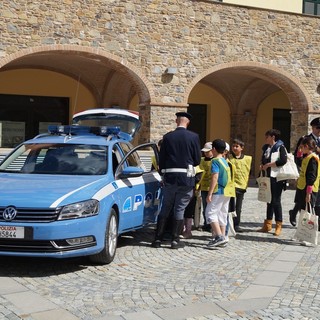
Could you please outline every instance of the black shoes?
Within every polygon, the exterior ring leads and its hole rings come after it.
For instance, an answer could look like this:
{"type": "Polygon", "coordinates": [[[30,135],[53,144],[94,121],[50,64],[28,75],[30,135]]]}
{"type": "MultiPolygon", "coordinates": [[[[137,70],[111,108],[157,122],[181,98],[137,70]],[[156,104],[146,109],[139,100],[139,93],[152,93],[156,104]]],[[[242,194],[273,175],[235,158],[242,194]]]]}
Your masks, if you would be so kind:
{"type": "Polygon", "coordinates": [[[156,240],[152,242],[151,246],[155,248],[160,248],[161,246],[161,241],[160,240],[156,240]]]}
{"type": "Polygon", "coordinates": [[[175,241],[175,240],[171,242],[171,249],[175,249],[184,248],[185,246],[185,244],[184,243],[180,241],[175,241]]]}
{"type": "MultiPolygon", "coordinates": [[[[175,241],[175,240],[171,242],[171,249],[178,249],[186,247],[184,243],[180,241],[175,241]]],[[[152,242],[151,245],[154,248],[161,248],[161,242],[160,240],[156,240],[152,242]]]]}
{"type": "Polygon", "coordinates": [[[292,226],[296,226],[296,215],[294,211],[293,210],[289,210],[289,220],[292,226]]]}

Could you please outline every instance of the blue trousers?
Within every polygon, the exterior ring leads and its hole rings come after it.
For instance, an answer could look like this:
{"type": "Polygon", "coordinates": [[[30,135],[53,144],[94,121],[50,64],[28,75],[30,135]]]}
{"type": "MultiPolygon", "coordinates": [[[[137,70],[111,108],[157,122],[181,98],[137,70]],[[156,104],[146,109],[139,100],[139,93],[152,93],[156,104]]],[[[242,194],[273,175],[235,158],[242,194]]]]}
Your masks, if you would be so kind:
{"type": "Polygon", "coordinates": [[[193,191],[194,187],[190,186],[179,186],[175,184],[165,184],[163,188],[163,198],[161,210],[159,216],[163,219],[167,219],[172,209],[173,209],[174,220],[184,220],[184,215],[185,209],[189,203],[193,195],[193,191]]]}

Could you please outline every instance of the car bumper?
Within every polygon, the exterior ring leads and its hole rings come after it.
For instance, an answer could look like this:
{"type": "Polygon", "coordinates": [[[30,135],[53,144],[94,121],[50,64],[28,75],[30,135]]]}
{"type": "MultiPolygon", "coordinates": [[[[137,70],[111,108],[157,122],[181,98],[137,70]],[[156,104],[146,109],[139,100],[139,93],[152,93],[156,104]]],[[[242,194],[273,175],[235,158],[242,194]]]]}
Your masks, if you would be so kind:
{"type": "Polygon", "coordinates": [[[24,224],[0,223],[2,226],[7,225],[24,228],[24,236],[22,239],[8,238],[0,238],[0,255],[13,256],[23,256],[64,258],[91,255],[98,253],[104,248],[105,234],[105,223],[98,216],[71,220],[58,221],[50,223],[24,224]]]}

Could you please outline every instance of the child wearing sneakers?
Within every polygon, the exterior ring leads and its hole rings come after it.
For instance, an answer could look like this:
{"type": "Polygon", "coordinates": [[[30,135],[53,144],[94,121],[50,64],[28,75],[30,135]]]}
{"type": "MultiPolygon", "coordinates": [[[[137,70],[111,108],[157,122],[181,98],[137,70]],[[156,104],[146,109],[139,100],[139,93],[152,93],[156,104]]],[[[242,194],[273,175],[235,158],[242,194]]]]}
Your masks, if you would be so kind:
{"type": "Polygon", "coordinates": [[[206,218],[212,229],[212,238],[207,245],[207,249],[213,249],[216,247],[222,246],[226,244],[225,233],[226,229],[229,205],[230,197],[232,194],[232,189],[230,192],[231,175],[230,168],[226,160],[223,156],[226,149],[226,144],[222,139],[217,139],[212,142],[212,151],[213,157],[211,168],[211,177],[210,186],[206,200],[207,201],[206,214],[206,218]]]}
{"type": "Polygon", "coordinates": [[[204,231],[206,231],[211,232],[211,228],[210,225],[206,220],[205,212],[207,204],[206,200],[210,186],[211,176],[211,166],[213,157],[212,152],[212,142],[206,142],[204,146],[201,150],[205,156],[201,158],[200,167],[204,171],[200,186],[201,195],[202,201],[203,217],[204,223],[202,229],[204,231]]]}

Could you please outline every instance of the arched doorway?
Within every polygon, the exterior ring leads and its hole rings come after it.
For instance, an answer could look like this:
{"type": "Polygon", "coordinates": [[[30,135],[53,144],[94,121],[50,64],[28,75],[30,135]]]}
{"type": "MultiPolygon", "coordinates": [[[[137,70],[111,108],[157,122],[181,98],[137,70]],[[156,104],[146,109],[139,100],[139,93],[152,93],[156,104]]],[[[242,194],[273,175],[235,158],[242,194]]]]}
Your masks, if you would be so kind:
{"type": "Polygon", "coordinates": [[[54,114],[55,106],[57,115],[63,108],[64,116],[59,118],[55,117],[50,120],[54,122],[68,122],[76,112],[90,108],[99,107],[114,107],[125,108],[132,107],[137,111],[141,105],[148,105],[152,94],[152,87],[146,79],[142,80],[143,75],[140,70],[111,54],[100,50],[67,45],[69,46],[50,46],[23,50],[16,54],[7,57],[0,60],[0,85],[1,89],[0,96],[0,121],[7,121],[7,124],[12,125],[17,121],[21,126],[21,130],[25,130],[23,139],[27,139],[40,132],[41,124],[48,122],[46,117],[44,122],[42,117],[27,117],[28,113],[47,114],[42,109],[47,109],[49,115],[49,108],[54,114]],[[12,115],[19,113],[19,117],[9,117],[11,112],[12,115]],[[64,101],[63,106],[58,105],[57,101],[64,101]],[[35,111],[35,102],[39,102],[35,111]],[[6,115],[1,118],[1,113],[6,115]]]}
{"type": "Polygon", "coordinates": [[[301,135],[307,126],[307,114],[311,105],[311,101],[302,84],[288,73],[276,67],[260,63],[246,62],[236,62],[212,67],[194,80],[186,91],[186,99],[189,105],[200,103],[207,105],[207,141],[216,138],[222,138],[229,141],[236,137],[242,139],[246,145],[246,153],[252,155],[254,159],[253,166],[253,173],[256,173],[259,162],[260,152],[266,130],[272,128],[280,119],[286,113],[291,123],[290,132],[285,132],[290,141],[291,145],[295,144],[296,139],[301,135]],[[295,124],[297,113],[305,115],[306,126],[297,130],[292,130],[295,124]]]}

